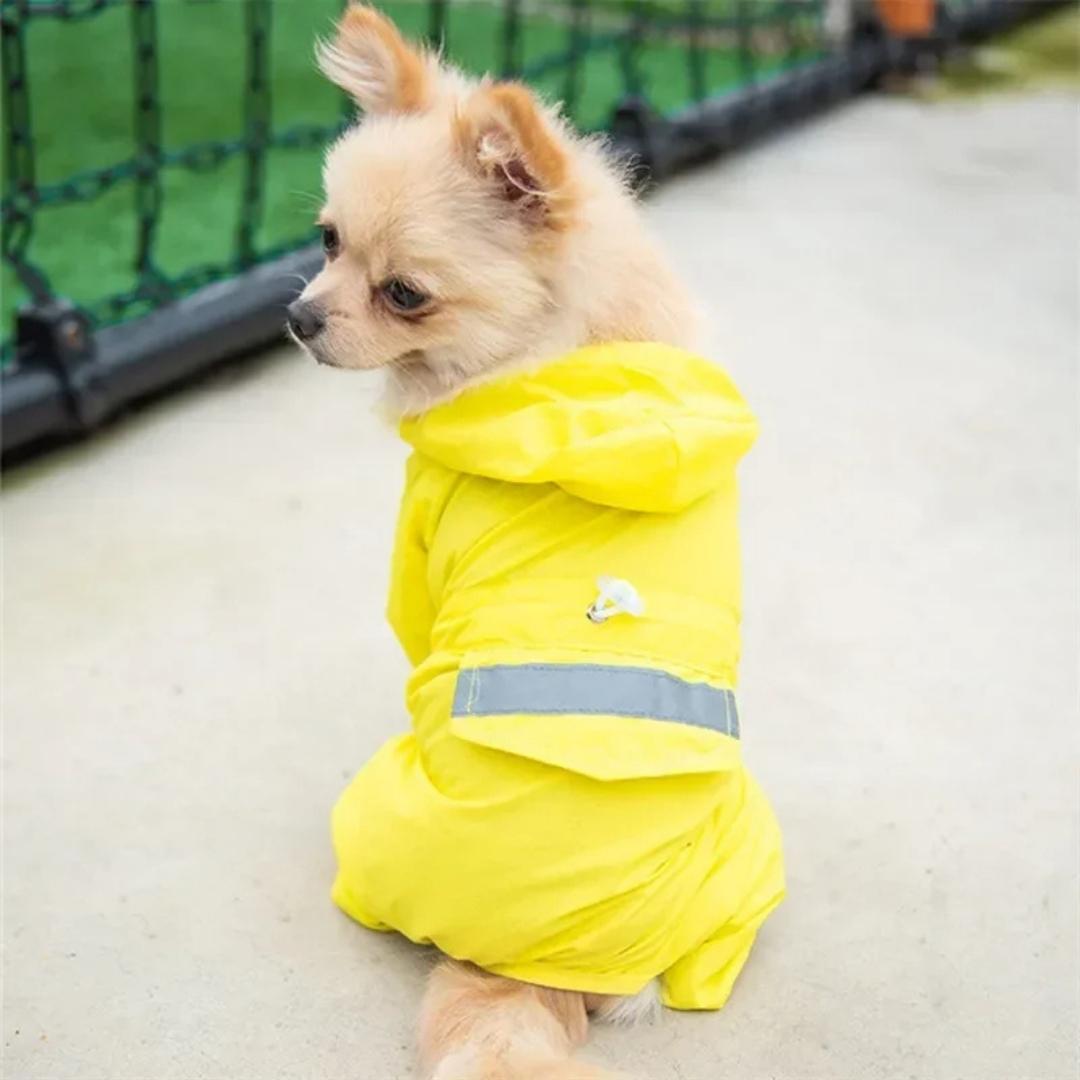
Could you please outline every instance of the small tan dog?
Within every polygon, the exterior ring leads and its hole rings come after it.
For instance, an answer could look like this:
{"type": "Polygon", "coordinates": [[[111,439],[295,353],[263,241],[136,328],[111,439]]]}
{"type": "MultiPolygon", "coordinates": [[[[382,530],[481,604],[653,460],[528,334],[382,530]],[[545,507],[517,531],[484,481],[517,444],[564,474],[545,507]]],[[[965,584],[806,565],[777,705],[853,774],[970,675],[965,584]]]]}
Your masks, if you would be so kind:
{"type": "MultiPolygon", "coordinates": [[[[338,368],[386,370],[391,405],[401,415],[420,413],[477,382],[593,342],[641,340],[686,345],[694,338],[695,318],[689,300],[647,235],[622,173],[597,141],[576,136],[558,114],[518,83],[473,81],[405,42],[391,23],[369,7],[354,6],[342,17],[334,40],[318,49],[322,72],[353,97],[366,116],[330,149],[325,164],[325,205],[320,215],[326,266],[289,308],[289,330],[318,362],[338,368]]],[[[536,987],[449,962],[434,972],[425,1004],[421,1035],[422,1075],[443,1080],[611,1076],[570,1056],[586,1036],[589,1013],[621,1020],[653,1009],[656,994],[620,1000],[536,987]]]]}

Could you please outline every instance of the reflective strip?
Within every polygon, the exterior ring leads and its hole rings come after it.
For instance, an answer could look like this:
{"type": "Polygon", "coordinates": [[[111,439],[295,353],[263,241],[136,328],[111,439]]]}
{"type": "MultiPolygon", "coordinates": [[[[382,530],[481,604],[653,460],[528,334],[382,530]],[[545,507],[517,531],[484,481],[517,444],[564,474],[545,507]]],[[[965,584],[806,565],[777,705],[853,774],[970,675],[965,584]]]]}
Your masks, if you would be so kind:
{"type": "Polygon", "coordinates": [[[541,715],[598,715],[636,717],[699,726],[739,738],[739,722],[734,692],[697,682],[688,682],[664,672],[647,668],[586,664],[527,664],[466,668],[459,670],[452,710],[454,716],[541,715]]]}

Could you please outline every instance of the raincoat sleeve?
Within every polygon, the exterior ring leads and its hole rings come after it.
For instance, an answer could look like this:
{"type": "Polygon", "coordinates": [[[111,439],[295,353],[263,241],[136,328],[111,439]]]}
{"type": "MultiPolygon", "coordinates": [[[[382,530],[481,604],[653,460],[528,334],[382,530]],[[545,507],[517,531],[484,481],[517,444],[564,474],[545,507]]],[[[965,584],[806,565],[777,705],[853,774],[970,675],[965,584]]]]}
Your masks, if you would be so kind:
{"type": "Polygon", "coordinates": [[[428,556],[431,540],[449,488],[443,469],[425,461],[418,453],[409,458],[406,470],[406,482],[399,513],[392,559],[390,589],[387,612],[389,622],[410,662],[415,666],[422,662],[430,653],[430,636],[436,612],[429,588],[428,556]]]}

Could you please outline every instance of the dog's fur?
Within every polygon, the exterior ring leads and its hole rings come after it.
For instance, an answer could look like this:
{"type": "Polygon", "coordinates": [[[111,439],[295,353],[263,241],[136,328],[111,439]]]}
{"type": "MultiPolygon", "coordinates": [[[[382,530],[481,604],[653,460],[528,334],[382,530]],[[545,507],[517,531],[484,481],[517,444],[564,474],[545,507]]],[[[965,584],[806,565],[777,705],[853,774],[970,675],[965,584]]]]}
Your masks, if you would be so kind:
{"type": "MultiPolygon", "coordinates": [[[[523,84],[472,80],[404,41],[392,24],[369,7],[354,6],[341,18],[334,41],[320,45],[317,58],[325,75],[353,97],[366,116],[330,149],[324,166],[325,204],[319,219],[330,241],[327,263],[290,309],[292,328],[305,316],[302,345],[319,361],[337,368],[386,370],[390,404],[399,414],[415,414],[453,396],[469,385],[595,342],[642,339],[689,346],[697,323],[688,299],[646,233],[622,173],[598,141],[574,135],[555,109],[542,105],[523,84]],[[398,310],[387,286],[401,281],[422,300],[412,311],[398,310]]],[[[586,1036],[589,1014],[631,1021],[656,1007],[652,988],[639,999],[613,999],[531,986],[490,975],[463,964],[446,963],[433,974],[423,1011],[420,1069],[430,1080],[584,1079],[611,1075],[570,1057],[586,1036]]]]}

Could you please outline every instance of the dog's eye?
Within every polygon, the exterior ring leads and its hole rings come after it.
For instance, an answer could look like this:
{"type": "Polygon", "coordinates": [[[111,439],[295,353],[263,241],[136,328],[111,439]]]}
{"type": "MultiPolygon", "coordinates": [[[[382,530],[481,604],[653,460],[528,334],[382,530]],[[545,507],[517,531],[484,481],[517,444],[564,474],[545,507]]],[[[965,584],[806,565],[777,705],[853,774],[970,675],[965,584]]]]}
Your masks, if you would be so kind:
{"type": "Polygon", "coordinates": [[[330,225],[321,225],[322,233],[322,244],[324,252],[328,257],[332,258],[339,252],[340,246],[340,239],[336,228],[330,225]]]}
{"type": "Polygon", "coordinates": [[[411,313],[416,311],[429,301],[429,296],[400,278],[391,278],[382,284],[380,291],[392,308],[398,312],[411,313]]]}

